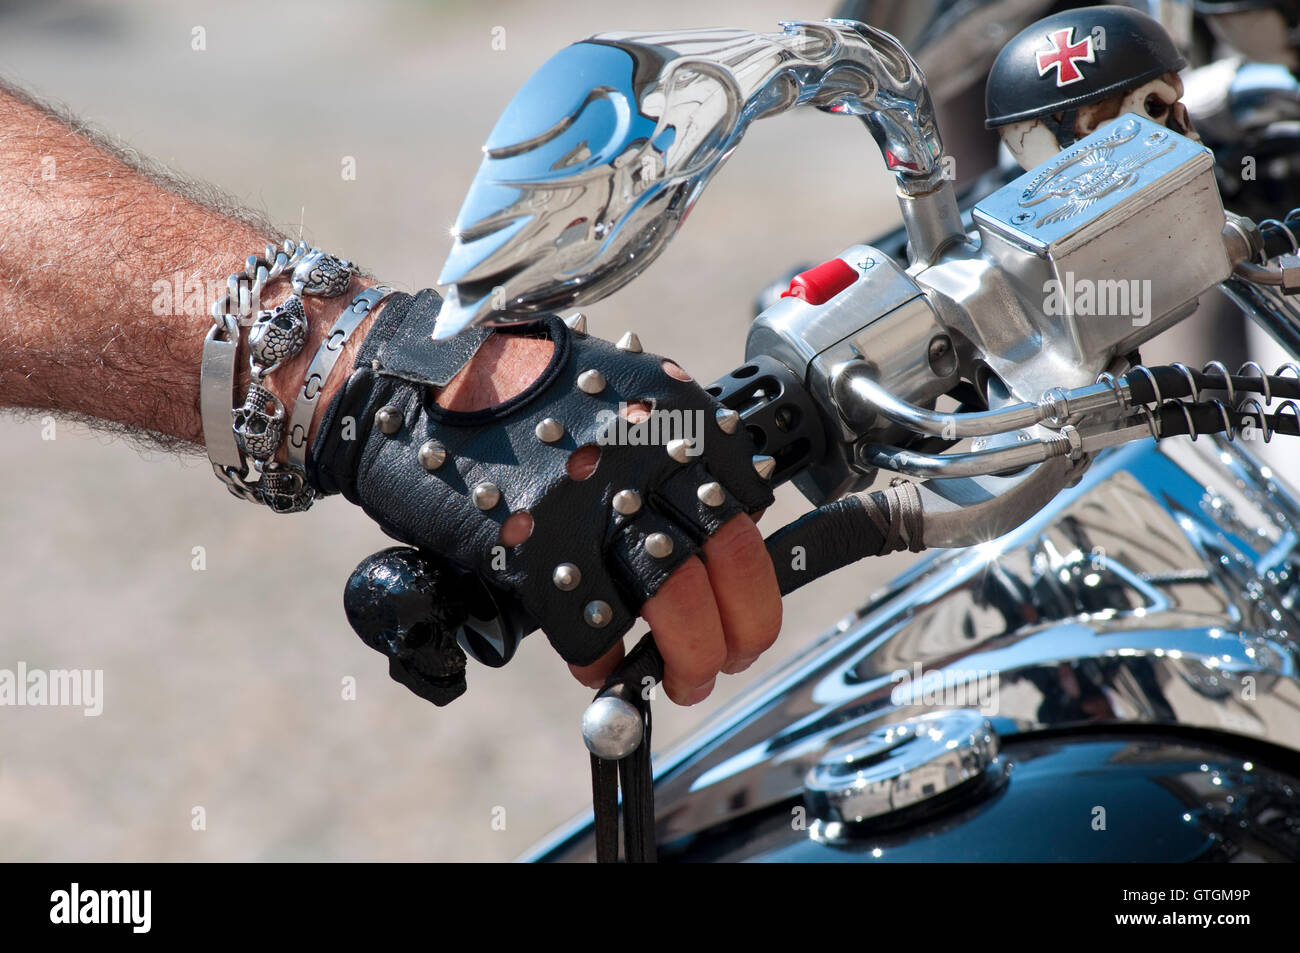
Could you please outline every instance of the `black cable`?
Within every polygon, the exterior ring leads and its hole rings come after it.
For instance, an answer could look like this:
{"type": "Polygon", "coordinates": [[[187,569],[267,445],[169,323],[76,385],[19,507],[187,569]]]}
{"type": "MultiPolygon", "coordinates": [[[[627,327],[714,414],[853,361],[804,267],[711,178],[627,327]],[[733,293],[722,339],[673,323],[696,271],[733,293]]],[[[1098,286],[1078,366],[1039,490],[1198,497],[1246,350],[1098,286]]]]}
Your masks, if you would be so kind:
{"type": "Polygon", "coordinates": [[[1126,373],[1124,377],[1134,403],[1153,404],[1172,399],[1196,398],[1200,391],[1227,391],[1234,395],[1244,393],[1264,395],[1271,398],[1300,399],[1300,377],[1276,374],[1260,376],[1240,373],[1224,375],[1220,370],[1207,368],[1199,371],[1191,368],[1168,365],[1147,367],[1139,365],[1126,373]]]}
{"type": "Polygon", "coordinates": [[[1270,219],[1260,223],[1259,230],[1263,239],[1264,256],[1267,259],[1298,251],[1292,240],[1293,236],[1300,243],[1300,208],[1290,210],[1280,222],[1270,219]]]}
{"type": "Polygon", "coordinates": [[[1274,434],[1300,437],[1300,419],[1293,404],[1291,413],[1283,411],[1265,413],[1262,408],[1230,408],[1218,402],[1191,404],[1171,400],[1162,405],[1154,414],[1160,436],[1191,435],[1196,436],[1229,432],[1232,439],[1253,439],[1255,435],[1269,440],[1274,434]]]}

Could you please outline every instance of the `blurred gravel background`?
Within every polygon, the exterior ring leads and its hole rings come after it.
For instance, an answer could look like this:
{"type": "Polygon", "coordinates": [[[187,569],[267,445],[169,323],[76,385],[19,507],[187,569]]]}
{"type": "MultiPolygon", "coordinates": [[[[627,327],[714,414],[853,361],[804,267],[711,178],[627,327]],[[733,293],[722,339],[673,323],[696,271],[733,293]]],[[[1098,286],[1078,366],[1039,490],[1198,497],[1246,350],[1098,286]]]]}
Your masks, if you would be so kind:
{"type": "MultiPolygon", "coordinates": [[[[103,669],[105,710],[97,719],[72,709],[0,707],[0,860],[506,860],[583,807],[589,795],[588,765],[577,724],[588,697],[539,635],[503,671],[472,667],[468,695],[437,711],[388,679],[384,661],[354,638],[341,612],[341,585],[360,558],[390,542],[358,511],[334,499],[303,515],[279,519],[227,496],[202,459],[145,453],[60,421],[55,440],[43,440],[41,417],[0,421],[0,667],[103,669]],[[346,677],[356,678],[356,700],[342,698],[346,677]],[[194,808],[205,810],[206,830],[192,829],[194,808]],[[204,547],[206,570],[191,567],[198,546],[204,547]]],[[[211,180],[310,241],[359,262],[388,282],[412,291],[433,283],[450,244],[448,233],[494,120],[516,89],[557,48],[603,30],[731,26],[770,31],[779,19],[827,17],[832,0],[699,0],[523,2],[190,2],[0,1],[0,71],[191,175],[211,180]],[[355,182],[341,177],[348,156],[355,158],[355,182]],[[505,50],[493,50],[494,28],[504,28],[505,50]],[[207,49],[191,48],[200,27],[207,49]]],[[[897,224],[892,182],[861,124],[797,114],[755,126],[667,253],[629,288],[588,310],[594,332],[610,338],[635,328],[648,349],[671,355],[707,382],[740,362],[753,294],[793,264],[818,261],[897,224]]],[[[787,599],[782,640],[749,674],[723,679],[711,700],[689,711],[658,705],[655,737],[661,750],[860,602],[915,557],[898,555],[843,571],[787,599]]],[[[770,531],[806,508],[798,493],[784,489],[763,524],[770,531]]]]}
{"type": "MultiPolygon", "coordinates": [[[[43,440],[41,420],[3,417],[0,428],[0,667],[104,669],[105,706],[100,718],[57,708],[0,708],[0,858],[7,860],[509,859],[585,805],[589,771],[577,724],[588,697],[539,635],[503,671],[472,667],[468,695],[437,711],[388,679],[384,661],[354,638],[341,613],[341,586],[358,559],[390,542],[358,510],[332,499],[307,514],[279,519],[228,497],[202,459],[140,452],[60,421],[55,441],[43,440]],[[346,675],[357,678],[356,701],[341,698],[346,675]],[[205,547],[206,571],[191,569],[195,546],[205,547]],[[206,831],[191,829],[194,807],[205,808],[206,831]],[[505,830],[492,826],[494,808],[505,808],[505,830]]],[[[481,2],[120,2],[0,0],[0,71],[189,174],[211,180],[308,240],[356,260],[389,282],[411,290],[432,284],[449,247],[448,233],[497,114],[531,73],[560,46],[604,30],[732,26],[770,31],[780,18],[829,16],[831,0],[481,2]],[[340,175],[345,155],[356,158],[355,182],[340,175]],[[493,28],[504,27],[506,50],[492,50],[493,28]],[[195,27],[205,30],[206,51],[191,49],[195,27]]],[[[791,264],[818,260],[897,222],[891,180],[861,124],[796,114],[755,127],[669,251],[631,287],[588,310],[594,331],[609,338],[635,328],[649,349],[672,355],[707,382],[740,362],[752,295],[791,264]]],[[[904,555],[843,572],[787,600],[783,641],[748,674],[723,680],[711,700],[689,711],[658,705],[655,737],[661,748],[686,733],[774,662],[835,621],[910,559],[904,555]]],[[[764,521],[768,530],[800,513],[805,503],[790,490],[764,521]]]]}

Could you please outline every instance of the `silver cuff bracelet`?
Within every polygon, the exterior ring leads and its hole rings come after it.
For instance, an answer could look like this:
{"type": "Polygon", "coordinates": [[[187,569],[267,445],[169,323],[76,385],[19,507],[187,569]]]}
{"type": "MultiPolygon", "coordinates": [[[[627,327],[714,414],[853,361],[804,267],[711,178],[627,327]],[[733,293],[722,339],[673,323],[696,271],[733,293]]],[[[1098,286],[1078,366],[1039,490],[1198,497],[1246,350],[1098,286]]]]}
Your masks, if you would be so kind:
{"type": "Polygon", "coordinates": [[[228,291],[212,306],[213,324],[204,341],[200,390],[200,407],[205,444],[215,473],[236,497],[285,513],[306,510],[315,496],[305,477],[307,431],[321,390],[349,335],[392,289],[380,287],[363,290],[341,316],[313,360],[289,421],[288,464],[273,461],[286,433],[286,409],[265,384],[266,375],[300,352],[307,338],[308,326],[302,295],[336,297],[346,290],[356,270],[352,263],[287,239],[279,248],[268,244],[264,256],[247,257],[244,270],[228,277],[228,291]],[[251,384],[241,402],[232,408],[240,330],[246,326],[251,384]],[[272,310],[260,310],[260,296],[267,283],[289,271],[292,294],[272,310]]]}

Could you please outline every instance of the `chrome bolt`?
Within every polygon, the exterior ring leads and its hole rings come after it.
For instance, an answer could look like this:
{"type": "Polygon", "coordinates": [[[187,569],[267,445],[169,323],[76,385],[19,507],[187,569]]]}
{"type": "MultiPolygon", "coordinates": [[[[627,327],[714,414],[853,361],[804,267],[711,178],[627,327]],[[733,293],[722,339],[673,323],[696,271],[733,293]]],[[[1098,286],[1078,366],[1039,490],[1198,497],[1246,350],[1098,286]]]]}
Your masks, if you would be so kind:
{"type": "Polygon", "coordinates": [[[697,496],[701,503],[710,507],[717,507],[722,505],[725,501],[725,495],[721,484],[717,482],[709,482],[698,487],[697,492],[697,496]]]}
{"type": "Polygon", "coordinates": [[[687,439],[679,439],[670,440],[666,445],[666,451],[673,460],[679,463],[685,463],[688,461],[692,447],[692,442],[687,439]]]}
{"type": "Polygon", "coordinates": [[[659,559],[665,558],[673,552],[674,545],[672,538],[663,533],[652,533],[646,537],[643,544],[647,553],[654,558],[659,559]]]}
{"type": "Polygon", "coordinates": [[[732,409],[724,408],[716,411],[715,418],[720,429],[725,433],[730,435],[735,433],[737,429],[739,421],[739,413],[732,409]]]}
{"type": "Polygon", "coordinates": [[[549,417],[536,424],[535,433],[538,440],[545,443],[553,443],[561,439],[564,434],[564,426],[560,421],[549,417]]]}
{"type": "Polygon", "coordinates": [[[599,371],[591,369],[582,372],[577,379],[577,384],[580,390],[590,395],[600,394],[606,388],[606,380],[599,371]]]}

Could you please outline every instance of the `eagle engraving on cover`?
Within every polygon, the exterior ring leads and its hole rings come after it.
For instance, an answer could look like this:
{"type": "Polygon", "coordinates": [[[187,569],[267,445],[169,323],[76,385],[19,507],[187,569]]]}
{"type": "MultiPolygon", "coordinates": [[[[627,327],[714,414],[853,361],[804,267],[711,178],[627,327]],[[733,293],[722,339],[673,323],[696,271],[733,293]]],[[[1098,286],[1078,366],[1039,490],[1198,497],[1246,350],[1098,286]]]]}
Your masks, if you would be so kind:
{"type": "Polygon", "coordinates": [[[1137,151],[1116,156],[1116,152],[1133,141],[1141,131],[1140,123],[1131,118],[1120,121],[1112,133],[1094,144],[1072,151],[1059,159],[1039,176],[1022,193],[1018,204],[1025,209],[1059,198],[1061,202],[1033,223],[1035,228],[1065,220],[1084,211],[1109,194],[1132,187],[1139,180],[1141,167],[1176,148],[1167,134],[1152,132],[1137,151]]]}

